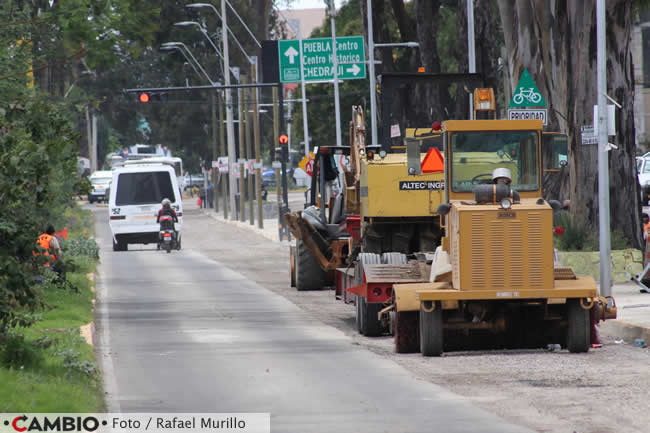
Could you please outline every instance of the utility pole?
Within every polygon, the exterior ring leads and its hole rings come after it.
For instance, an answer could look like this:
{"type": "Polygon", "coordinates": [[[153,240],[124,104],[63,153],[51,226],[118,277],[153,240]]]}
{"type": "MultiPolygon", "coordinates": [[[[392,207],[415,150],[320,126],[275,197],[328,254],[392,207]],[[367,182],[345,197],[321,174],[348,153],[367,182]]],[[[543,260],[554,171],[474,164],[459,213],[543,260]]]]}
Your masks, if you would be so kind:
{"type": "MultiPolygon", "coordinates": [[[[335,112],[336,124],[336,141],[337,147],[342,147],[341,138],[341,130],[340,107],[339,94],[338,71],[338,65],[336,41],[335,18],[336,12],[334,0],[330,0],[331,14],[332,44],[333,63],[334,73],[335,112]]],[[[304,134],[307,135],[308,131],[304,134]]]]}
{"type": "MultiPolygon", "coordinates": [[[[245,120],[244,105],[242,102],[242,95],[246,91],[243,89],[238,89],[239,120],[238,126],[239,144],[239,169],[240,173],[239,186],[239,201],[240,221],[244,223],[246,219],[245,210],[246,187],[245,172],[245,135],[244,126],[245,120]]],[[[242,75],[240,79],[240,84],[246,84],[246,77],[242,75]]]]}
{"type": "Polygon", "coordinates": [[[594,119],[594,123],[598,122],[598,178],[599,232],[600,268],[600,296],[611,296],[611,266],[610,221],[608,148],[608,119],[606,95],[607,91],[606,56],[606,13],[605,0],[597,0],[597,85],[598,119],[594,119]]]}
{"type": "MultiPolygon", "coordinates": [[[[212,144],[213,156],[211,160],[216,161],[218,156],[217,143],[217,117],[216,113],[217,95],[217,91],[211,93],[211,109],[212,131],[212,144]]],[[[213,166],[212,171],[213,196],[214,210],[216,214],[218,211],[219,205],[218,201],[219,197],[217,180],[219,175],[218,168],[213,166]]]]}
{"type": "MultiPolygon", "coordinates": [[[[220,156],[227,156],[226,147],[225,133],[224,118],[224,101],[223,92],[218,93],[219,103],[219,123],[220,145],[220,156]]],[[[230,172],[226,173],[219,173],[222,176],[221,180],[223,213],[224,219],[228,219],[228,186],[227,184],[229,177],[230,172]]]]}
{"type": "Polygon", "coordinates": [[[367,5],[368,25],[368,51],[369,61],[368,65],[369,69],[370,98],[371,114],[371,145],[378,145],[377,128],[376,80],[375,69],[374,46],[373,19],[372,14],[372,0],[366,0],[367,5]]]}
{"type": "MultiPolygon", "coordinates": [[[[468,44],[468,61],[469,73],[476,73],[475,47],[474,20],[473,0],[467,0],[467,12],[468,44]]],[[[469,118],[474,120],[473,98],[473,94],[469,94],[469,112],[470,110],[469,118]]]]}
{"type": "MultiPolygon", "coordinates": [[[[256,164],[258,165],[255,176],[258,219],[258,227],[263,229],[263,209],[261,183],[261,150],[260,139],[258,98],[260,89],[256,87],[255,92],[256,96],[253,100],[254,108],[253,129],[254,127],[254,143],[256,164]]],[[[255,82],[258,82],[257,68],[258,64],[257,58],[255,58],[255,64],[252,68],[252,73],[255,78],[255,82]]]]}
{"type": "Polygon", "coordinates": [[[227,87],[225,92],[226,94],[226,118],[228,145],[228,161],[229,173],[230,197],[231,219],[236,219],[236,210],[235,192],[237,187],[235,178],[232,174],[232,165],[236,157],[236,153],[233,122],[232,101],[232,95],[230,87],[230,68],[228,44],[227,25],[227,17],[226,0],[221,0],[222,16],[222,38],[223,44],[224,70],[224,80],[227,87]]]}
{"type": "Polygon", "coordinates": [[[97,116],[94,110],[92,110],[92,144],[90,158],[91,169],[91,173],[97,171],[97,116]]]}
{"type": "MultiPolygon", "coordinates": [[[[254,89],[250,88],[243,91],[246,96],[244,101],[245,109],[245,117],[246,121],[245,126],[246,150],[246,156],[247,162],[253,160],[252,141],[252,129],[251,122],[253,115],[248,109],[248,101],[253,100],[254,98],[254,89]]],[[[248,209],[249,215],[250,225],[254,225],[254,202],[255,194],[253,182],[253,170],[249,169],[248,171],[247,184],[248,197],[249,211],[248,209]]]]}
{"type": "MultiPolygon", "coordinates": [[[[283,217],[285,213],[289,211],[288,202],[287,168],[288,150],[288,142],[281,144],[281,166],[282,174],[281,172],[282,188],[282,206],[280,216],[280,225],[283,236],[279,237],[281,241],[285,235],[289,242],[291,239],[290,234],[283,217]]],[[[280,82],[278,86],[279,96],[278,98],[279,126],[282,131],[284,122],[284,95],[283,86],[280,82]]]]}
{"type": "MultiPolygon", "coordinates": [[[[283,240],[282,211],[283,208],[282,203],[281,176],[280,168],[276,165],[275,169],[276,188],[278,211],[278,222],[279,240],[283,240]]],[[[280,135],[280,125],[278,97],[279,91],[278,87],[273,87],[273,120],[274,140],[273,138],[274,148],[278,143],[278,139],[280,135]]],[[[274,151],[274,156],[278,153],[274,151]]],[[[282,158],[281,154],[279,158],[282,158]]]]}

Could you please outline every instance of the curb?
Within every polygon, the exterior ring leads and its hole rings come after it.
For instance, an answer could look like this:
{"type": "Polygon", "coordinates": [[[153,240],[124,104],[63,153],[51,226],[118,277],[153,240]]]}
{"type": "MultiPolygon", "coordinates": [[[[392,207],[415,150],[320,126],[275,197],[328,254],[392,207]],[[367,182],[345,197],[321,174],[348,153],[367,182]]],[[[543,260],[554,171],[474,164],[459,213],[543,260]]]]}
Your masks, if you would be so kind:
{"type": "Polygon", "coordinates": [[[627,342],[632,342],[637,338],[645,340],[646,342],[650,341],[650,327],[617,319],[615,320],[609,320],[599,325],[600,330],[606,333],[617,337],[627,342]]]}

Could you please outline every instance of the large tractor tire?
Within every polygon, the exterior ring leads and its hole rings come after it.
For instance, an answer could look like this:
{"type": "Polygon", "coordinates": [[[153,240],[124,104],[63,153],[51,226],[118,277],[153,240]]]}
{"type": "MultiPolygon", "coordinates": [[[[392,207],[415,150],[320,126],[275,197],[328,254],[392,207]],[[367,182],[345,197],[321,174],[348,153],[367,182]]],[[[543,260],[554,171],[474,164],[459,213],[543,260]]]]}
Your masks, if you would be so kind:
{"type": "Polygon", "coordinates": [[[302,240],[298,239],[296,241],[296,249],[295,253],[296,257],[295,278],[295,286],[298,291],[323,289],[326,275],[312,255],[310,251],[306,248],[302,240]]]}
{"type": "Polygon", "coordinates": [[[567,313],[568,319],[567,336],[566,340],[568,350],[572,353],[581,353],[588,352],[591,340],[591,332],[589,311],[581,307],[579,299],[569,299],[567,302],[567,313]]]}
{"type": "Polygon", "coordinates": [[[440,301],[434,302],[425,302],[421,303],[419,316],[420,328],[420,350],[423,356],[441,356],[443,352],[443,326],[442,307],[440,301]]]}

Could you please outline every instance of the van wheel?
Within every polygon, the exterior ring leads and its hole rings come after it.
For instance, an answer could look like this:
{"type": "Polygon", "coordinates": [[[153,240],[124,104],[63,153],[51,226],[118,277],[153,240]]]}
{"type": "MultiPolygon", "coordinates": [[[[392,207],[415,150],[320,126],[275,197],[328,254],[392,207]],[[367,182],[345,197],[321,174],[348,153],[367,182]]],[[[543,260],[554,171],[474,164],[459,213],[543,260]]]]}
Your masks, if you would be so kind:
{"type": "Polygon", "coordinates": [[[127,251],[128,249],[128,244],[121,242],[118,241],[118,242],[113,241],[113,251],[127,251]]]}

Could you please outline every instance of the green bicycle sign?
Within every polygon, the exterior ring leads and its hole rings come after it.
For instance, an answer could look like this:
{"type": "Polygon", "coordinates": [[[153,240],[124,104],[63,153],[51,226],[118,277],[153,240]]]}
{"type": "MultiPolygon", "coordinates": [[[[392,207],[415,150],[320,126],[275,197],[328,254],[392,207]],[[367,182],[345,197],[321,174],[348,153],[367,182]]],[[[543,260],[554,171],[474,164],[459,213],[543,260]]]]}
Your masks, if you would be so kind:
{"type": "Polygon", "coordinates": [[[545,106],[547,105],[542,95],[528,71],[525,69],[520,79],[509,105],[509,108],[525,107],[532,106],[545,106]]]}

